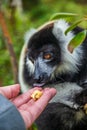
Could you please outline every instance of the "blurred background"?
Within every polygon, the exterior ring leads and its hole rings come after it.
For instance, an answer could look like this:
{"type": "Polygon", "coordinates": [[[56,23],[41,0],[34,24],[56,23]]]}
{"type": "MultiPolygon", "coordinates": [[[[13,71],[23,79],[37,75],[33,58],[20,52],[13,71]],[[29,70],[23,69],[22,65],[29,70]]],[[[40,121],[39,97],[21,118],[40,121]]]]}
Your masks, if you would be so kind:
{"type": "MultiPolygon", "coordinates": [[[[36,28],[48,21],[53,14],[61,12],[74,13],[76,13],[80,15],[75,19],[78,20],[80,16],[87,15],[87,0],[46,0],[0,0],[0,86],[13,84],[18,82],[17,78],[18,76],[18,67],[20,54],[22,47],[24,43],[24,34],[31,28],[36,28]]],[[[80,26],[87,28],[87,21],[86,23],[82,23],[80,26]]]]}

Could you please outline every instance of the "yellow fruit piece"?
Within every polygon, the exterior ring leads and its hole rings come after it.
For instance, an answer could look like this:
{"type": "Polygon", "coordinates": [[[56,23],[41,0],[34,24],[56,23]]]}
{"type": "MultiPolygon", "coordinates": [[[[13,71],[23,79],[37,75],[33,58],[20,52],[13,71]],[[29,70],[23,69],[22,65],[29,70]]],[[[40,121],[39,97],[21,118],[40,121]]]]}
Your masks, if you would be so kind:
{"type": "Polygon", "coordinates": [[[43,94],[42,91],[38,90],[36,90],[32,93],[31,98],[35,99],[33,100],[38,100],[42,95],[43,94]]]}

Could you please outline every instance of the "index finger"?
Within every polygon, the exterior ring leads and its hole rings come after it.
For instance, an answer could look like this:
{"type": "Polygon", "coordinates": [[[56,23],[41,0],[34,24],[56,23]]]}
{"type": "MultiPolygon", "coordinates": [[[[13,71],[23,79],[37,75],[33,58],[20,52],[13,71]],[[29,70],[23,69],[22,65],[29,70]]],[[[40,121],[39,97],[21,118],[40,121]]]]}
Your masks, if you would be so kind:
{"type": "Polygon", "coordinates": [[[33,92],[34,91],[38,89],[39,90],[43,90],[40,88],[37,87],[30,89],[26,92],[20,95],[16,98],[13,100],[12,101],[16,106],[17,107],[21,106],[21,105],[26,103],[31,99],[31,95],[33,92]]]}
{"type": "Polygon", "coordinates": [[[33,115],[32,119],[33,118],[32,120],[32,123],[35,119],[34,119],[35,117],[37,118],[41,113],[47,105],[48,103],[55,95],[57,91],[56,91],[56,89],[53,88],[50,88],[50,89],[46,90],[43,92],[43,95],[40,97],[41,98],[34,102],[33,105],[30,104],[31,105],[27,104],[29,106],[26,108],[28,112],[29,111],[31,113],[31,115],[33,115]],[[34,117],[34,118],[33,118],[34,117]]]}
{"type": "Polygon", "coordinates": [[[18,95],[18,94],[20,91],[20,85],[19,84],[15,84],[13,85],[2,87],[0,87],[0,94],[1,94],[7,98],[9,99],[13,98],[18,95]]]}

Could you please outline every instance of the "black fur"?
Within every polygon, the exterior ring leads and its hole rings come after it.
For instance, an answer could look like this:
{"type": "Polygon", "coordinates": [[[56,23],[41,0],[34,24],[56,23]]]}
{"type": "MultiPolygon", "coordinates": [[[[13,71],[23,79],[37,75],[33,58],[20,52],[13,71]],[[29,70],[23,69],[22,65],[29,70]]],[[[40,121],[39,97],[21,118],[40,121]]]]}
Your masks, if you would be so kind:
{"type": "MultiPolygon", "coordinates": [[[[76,109],[73,107],[71,107],[66,104],[61,103],[57,101],[58,102],[53,102],[48,104],[48,105],[41,115],[36,121],[37,127],[38,125],[38,130],[83,130],[87,130],[87,115],[86,115],[83,107],[87,102],[87,37],[81,45],[82,54],[78,52],[78,55],[82,57],[80,60],[80,64],[77,64],[78,71],[74,72],[55,73],[54,72],[55,78],[51,79],[50,80],[50,76],[46,75],[46,73],[45,72],[45,76],[41,79],[40,74],[44,73],[44,65],[43,67],[43,71],[41,67],[41,69],[37,74],[37,76],[39,72],[39,76],[37,77],[40,77],[37,81],[35,78],[35,71],[34,73],[30,75],[29,72],[28,68],[26,64],[26,56],[25,57],[24,67],[23,74],[24,81],[28,84],[32,86],[35,84],[33,83],[41,83],[45,82],[45,85],[50,85],[53,87],[57,84],[62,83],[75,83],[81,87],[82,89],[83,90],[78,93],[76,93],[73,100],[73,104],[78,104],[79,107],[76,109]]],[[[43,51],[44,53],[46,49],[47,52],[52,52],[54,55],[53,59],[48,62],[43,60],[42,63],[47,65],[48,66],[52,69],[53,69],[53,66],[61,66],[61,65],[63,61],[61,60],[62,58],[61,48],[59,44],[60,44],[60,40],[59,40],[53,35],[52,31],[53,25],[49,26],[48,26],[35,33],[30,39],[28,45],[28,49],[27,56],[32,62],[32,63],[39,58],[42,58],[41,55],[43,51]]],[[[78,27],[77,27],[73,30],[74,34],[76,34],[81,31],[82,31],[82,29],[78,27]]],[[[37,68],[38,69],[39,67],[39,62],[37,68]]],[[[44,86],[44,85],[42,86],[43,88],[44,86]]]]}
{"type": "Polygon", "coordinates": [[[78,123],[76,119],[76,115],[79,111],[81,114],[82,110],[75,110],[70,108],[63,104],[57,103],[49,103],[45,110],[39,118],[37,119],[36,124],[38,124],[38,129],[40,130],[44,130],[42,129],[47,130],[80,130],[84,129],[82,130],[87,130],[87,116],[85,115],[84,114],[84,118],[82,118],[78,123]]]}

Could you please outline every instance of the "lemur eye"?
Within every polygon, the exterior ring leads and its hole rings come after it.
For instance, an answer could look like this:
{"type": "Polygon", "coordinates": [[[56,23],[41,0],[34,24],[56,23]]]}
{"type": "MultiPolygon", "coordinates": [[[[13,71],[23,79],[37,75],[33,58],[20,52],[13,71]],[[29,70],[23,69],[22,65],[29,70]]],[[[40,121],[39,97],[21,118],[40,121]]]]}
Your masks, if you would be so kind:
{"type": "Polygon", "coordinates": [[[43,56],[44,59],[49,60],[52,58],[52,55],[49,53],[45,54],[43,56]]]}

